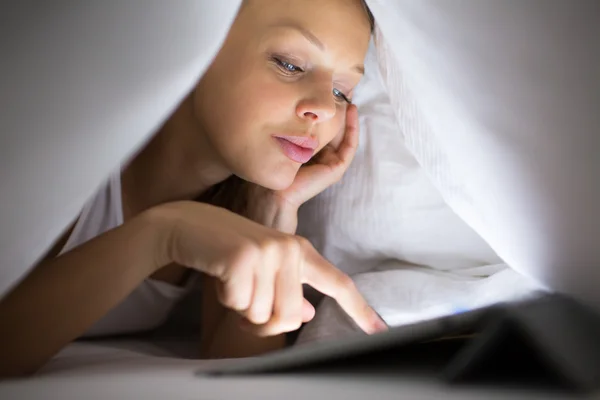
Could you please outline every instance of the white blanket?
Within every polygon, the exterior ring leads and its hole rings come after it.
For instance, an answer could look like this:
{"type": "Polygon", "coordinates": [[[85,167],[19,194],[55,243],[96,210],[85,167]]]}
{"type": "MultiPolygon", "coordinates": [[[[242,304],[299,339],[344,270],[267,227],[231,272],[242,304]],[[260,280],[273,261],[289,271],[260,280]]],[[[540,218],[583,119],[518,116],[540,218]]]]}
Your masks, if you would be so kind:
{"type": "Polygon", "coordinates": [[[485,240],[510,267],[554,290],[568,293],[600,309],[600,248],[598,240],[600,236],[600,83],[600,2],[593,0],[570,1],[518,0],[495,1],[491,0],[452,2],[444,0],[368,0],[378,24],[378,54],[385,84],[407,146],[455,212],[485,240]]]}
{"type": "MultiPolygon", "coordinates": [[[[599,176],[600,86],[599,3],[595,0],[574,2],[516,1],[503,2],[477,1],[452,4],[439,0],[409,1],[368,0],[394,58],[383,64],[387,72],[399,69],[431,134],[427,143],[412,135],[412,150],[455,211],[487,241],[510,266],[554,289],[566,291],[600,306],[599,277],[600,189],[599,176]]],[[[0,7],[1,97],[0,185],[2,194],[0,216],[0,293],[5,294],[31,267],[75,217],[91,193],[116,165],[139,148],[198,78],[217,51],[241,1],[180,0],[176,4],[153,1],[139,8],[135,3],[91,2],[74,7],[66,0],[41,5],[33,12],[26,1],[4,1],[0,7]]]]}

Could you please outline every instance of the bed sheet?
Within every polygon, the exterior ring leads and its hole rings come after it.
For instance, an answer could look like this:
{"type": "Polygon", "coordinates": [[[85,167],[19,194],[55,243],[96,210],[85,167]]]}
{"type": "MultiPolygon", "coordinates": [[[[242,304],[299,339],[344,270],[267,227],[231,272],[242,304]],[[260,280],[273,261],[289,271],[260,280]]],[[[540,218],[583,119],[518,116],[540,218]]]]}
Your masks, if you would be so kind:
{"type": "Polygon", "coordinates": [[[175,400],[184,399],[242,399],[246,400],[313,399],[329,399],[333,397],[342,397],[348,400],[363,400],[369,398],[402,400],[402,399],[497,400],[516,397],[526,400],[572,399],[571,395],[542,392],[538,393],[521,389],[507,388],[463,387],[449,387],[438,380],[437,377],[407,374],[400,375],[383,371],[360,371],[350,374],[315,373],[309,374],[264,375],[212,378],[197,376],[198,369],[216,363],[232,362],[227,360],[205,362],[165,357],[161,349],[146,343],[131,341],[125,342],[75,344],[65,349],[61,365],[55,364],[34,379],[0,383],[0,398],[29,400],[36,399],[59,398],[63,400],[78,399],[147,399],[175,400]]]}

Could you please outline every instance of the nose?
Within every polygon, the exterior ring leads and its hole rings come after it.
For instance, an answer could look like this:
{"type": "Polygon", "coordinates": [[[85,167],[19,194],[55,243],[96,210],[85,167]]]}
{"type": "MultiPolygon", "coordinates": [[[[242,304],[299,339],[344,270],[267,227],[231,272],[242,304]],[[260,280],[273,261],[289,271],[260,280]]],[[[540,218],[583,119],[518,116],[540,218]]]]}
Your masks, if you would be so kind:
{"type": "Polygon", "coordinates": [[[322,82],[316,82],[311,85],[311,89],[305,92],[305,96],[297,103],[296,112],[301,119],[308,120],[313,123],[320,123],[332,119],[336,112],[336,103],[333,94],[333,86],[330,79],[327,83],[324,79],[322,82]]]}

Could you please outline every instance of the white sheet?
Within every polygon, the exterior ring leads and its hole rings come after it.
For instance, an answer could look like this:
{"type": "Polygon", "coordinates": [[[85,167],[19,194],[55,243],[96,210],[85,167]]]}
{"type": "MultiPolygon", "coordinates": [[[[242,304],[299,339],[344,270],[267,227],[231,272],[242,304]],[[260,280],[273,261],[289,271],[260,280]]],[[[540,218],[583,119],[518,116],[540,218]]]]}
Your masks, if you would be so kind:
{"type": "Polygon", "coordinates": [[[411,376],[382,374],[376,378],[370,373],[302,375],[274,375],[211,378],[197,376],[195,372],[203,365],[199,362],[155,357],[128,351],[113,352],[111,345],[73,348],[72,357],[84,357],[91,352],[107,354],[104,358],[96,353],[97,361],[88,360],[87,365],[74,369],[66,368],[48,375],[25,381],[5,382],[0,383],[0,399],[42,399],[55,398],[64,400],[148,399],[166,400],[211,399],[279,400],[283,398],[298,399],[319,399],[342,398],[349,400],[363,400],[369,398],[397,400],[405,398],[463,400],[487,399],[498,400],[516,397],[526,400],[566,399],[571,397],[543,393],[537,394],[522,390],[518,391],[508,388],[489,390],[483,388],[455,387],[450,388],[436,377],[411,376]]]}
{"type": "Polygon", "coordinates": [[[596,1],[487,0],[456,2],[441,0],[368,0],[380,28],[378,53],[384,78],[407,145],[454,211],[482,236],[505,262],[513,268],[553,289],[569,293],[600,308],[600,247],[597,242],[600,237],[600,111],[600,2],[596,1]]]}
{"type": "Polygon", "coordinates": [[[24,275],[60,234],[76,217],[86,200],[115,167],[144,143],[201,75],[218,50],[236,13],[240,0],[217,1],[209,0],[147,1],[143,4],[116,0],[81,2],[74,5],[72,1],[60,0],[49,2],[9,0],[0,3],[0,148],[0,297],[24,275]]]}

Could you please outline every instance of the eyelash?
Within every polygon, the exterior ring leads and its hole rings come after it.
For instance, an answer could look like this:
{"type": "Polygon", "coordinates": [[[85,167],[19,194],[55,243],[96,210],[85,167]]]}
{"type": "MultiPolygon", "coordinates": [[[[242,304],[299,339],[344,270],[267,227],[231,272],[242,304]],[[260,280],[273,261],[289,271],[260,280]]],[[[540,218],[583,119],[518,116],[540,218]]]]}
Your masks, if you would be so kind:
{"type": "MultiPolygon", "coordinates": [[[[285,61],[277,57],[271,57],[281,71],[289,76],[297,75],[296,74],[304,72],[303,69],[295,65],[285,61]]],[[[334,88],[333,91],[334,97],[347,103],[352,105],[352,100],[350,99],[343,93],[338,89],[334,88]]]]}

